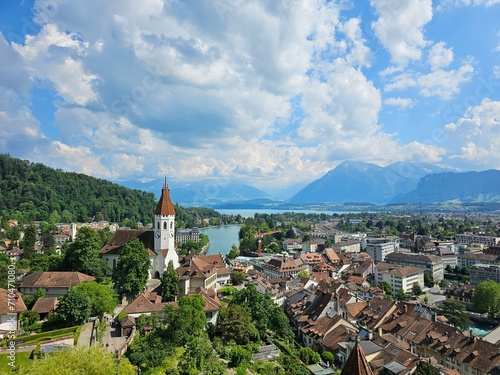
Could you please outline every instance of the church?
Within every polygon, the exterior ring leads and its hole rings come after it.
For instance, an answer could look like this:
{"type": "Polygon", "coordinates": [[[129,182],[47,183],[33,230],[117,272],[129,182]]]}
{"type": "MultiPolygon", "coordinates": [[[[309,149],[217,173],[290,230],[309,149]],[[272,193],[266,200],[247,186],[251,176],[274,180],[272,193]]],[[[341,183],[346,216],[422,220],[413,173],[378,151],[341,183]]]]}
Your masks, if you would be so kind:
{"type": "Polygon", "coordinates": [[[154,217],[153,230],[117,230],[108,242],[104,245],[100,251],[100,255],[108,264],[112,271],[118,262],[120,252],[125,244],[136,238],[140,240],[144,245],[149,255],[151,264],[149,278],[159,279],[167,267],[171,260],[175,269],[179,267],[179,258],[175,248],[175,209],[171,199],[169,189],[166,182],[162,189],[161,196],[154,213],[154,217]]]}

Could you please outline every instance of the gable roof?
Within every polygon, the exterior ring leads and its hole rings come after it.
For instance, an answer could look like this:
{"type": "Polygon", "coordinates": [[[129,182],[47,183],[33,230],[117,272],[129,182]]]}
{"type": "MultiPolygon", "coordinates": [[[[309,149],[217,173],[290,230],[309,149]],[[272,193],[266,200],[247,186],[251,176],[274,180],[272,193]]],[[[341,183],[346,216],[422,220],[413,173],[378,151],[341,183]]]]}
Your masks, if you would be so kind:
{"type": "Polygon", "coordinates": [[[37,312],[41,314],[45,313],[49,313],[51,312],[56,308],[58,301],[57,297],[43,297],[45,298],[40,298],[36,301],[31,310],[37,312]]]}
{"type": "Polygon", "coordinates": [[[9,305],[9,301],[11,304],[13,300],[8,297],[9,291],[5,289],[0,288],[0,315],[3,315],[11,313],[17,313],[22,312],[27,310],[26,306],[22,298],[22,294],[16,291],[14,299],[15,307],[15,311],[11,310],[13,304],[9,305]]]}
{"type": "Polygon", "coordinates": [[[155,293],[147,290],[142,293],[126,306],[122,311],[128,314],[137,314],[146,313],[159,312],[163,311],[164,307],[169,304],[178,305],[175,303],[170,302],[162,303],[161,301],[161,297],[155,293]]]}
{"type": "Polygon", "coordinates": [[[151,230],[117,230],[110,239],[101,249],[99,252],[101,255],[106,254],[114,255],[118,255],[125,244],[131,241],[136,238],[140,240],[143,244],[147,250],[150,257],[155,256],[157,254],[153,251],[154,247],[154,232],[151,230]]]}
{"type": "Polygon", "coordinates": [[[159,201],[155,210],[155,215],[175,215],[175,209],[170,197],[169,193],[169,189],[167,185],[165,185],[162,190],[162,193],[159,201]]]}
{"type": "Polygon", "coordinates": [[[78,272],[47,272],[37,271],[25,277],[24,278],[19,286],[23,288],[69,288],[85,281],[94,281],[95,277],[78,272]]]}
{"type": "Polygon", "coordinates": [[[341,373],[341,375],[374,375],[367,361],[363,351],[359,345],[357,339],[353,350],[349,356],[341,373]]]}

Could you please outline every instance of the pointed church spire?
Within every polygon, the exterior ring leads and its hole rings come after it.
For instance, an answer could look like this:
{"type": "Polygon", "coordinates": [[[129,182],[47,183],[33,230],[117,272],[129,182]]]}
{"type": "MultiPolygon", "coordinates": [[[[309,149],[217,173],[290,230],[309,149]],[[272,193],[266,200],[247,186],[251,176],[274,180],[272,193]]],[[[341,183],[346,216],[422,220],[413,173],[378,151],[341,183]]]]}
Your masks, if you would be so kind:
{"type": "Polygon", "coordinates": [[[354,347],[342,370],[341,375],[374,375],[369,365],[362,349],[359,345],[357,335],[354,347]]]}
{"type": "Polygon", "coordinates": [[[171,200],[168,187],[166,183],[166,176],[165,178],[165,182],[160,199],[158,203],[155,211],[155,215],[175,215],[175,211],[174,206],[171,200]]]}

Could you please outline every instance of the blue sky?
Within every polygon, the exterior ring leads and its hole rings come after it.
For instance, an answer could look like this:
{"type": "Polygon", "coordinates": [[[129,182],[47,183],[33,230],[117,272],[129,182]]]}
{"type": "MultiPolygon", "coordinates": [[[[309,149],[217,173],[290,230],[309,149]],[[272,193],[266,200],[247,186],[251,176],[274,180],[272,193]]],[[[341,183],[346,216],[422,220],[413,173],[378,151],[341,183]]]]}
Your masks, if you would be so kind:
{"type": "Polygon", "coordinates": [[[427,162],[457,170],[500,169],[500,0],[451,0],[293,1],[221,0],[193,1],[127,0],[116,2],[62,0],[0,1],[0,152],[54,167],[112,180],[146,180],[165,176],[176,181],[212,179],[243,181],[259,187],[282,187],[314,180],[347,159],[385,165],[398,161],[427,162]]]}

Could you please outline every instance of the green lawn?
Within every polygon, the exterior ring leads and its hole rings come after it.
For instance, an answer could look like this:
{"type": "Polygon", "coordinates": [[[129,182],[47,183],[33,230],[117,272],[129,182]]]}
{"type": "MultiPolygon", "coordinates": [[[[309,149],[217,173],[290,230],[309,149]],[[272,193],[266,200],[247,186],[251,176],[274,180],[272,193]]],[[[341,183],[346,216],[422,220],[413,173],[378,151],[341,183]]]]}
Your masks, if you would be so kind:
{"type": "MultiPolygon", "coordinates": [[[[31,363],[32,359],[29,359],[31,352],[17,352],[15,356],[16,357],[15,362],[15,364],[17,367],[25,365],[31,363]]],[[[0,374],[6,374],[11,372],[13,368],[10,365],[9,367],[10,359],[8,358],[8,354],[0,354],[0,374]]]]}

